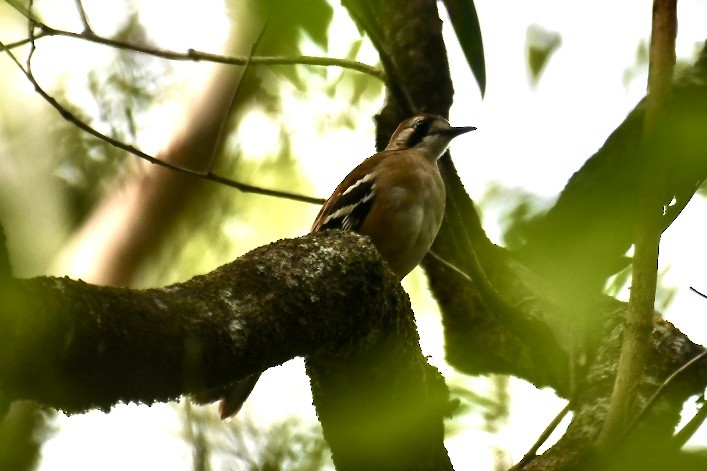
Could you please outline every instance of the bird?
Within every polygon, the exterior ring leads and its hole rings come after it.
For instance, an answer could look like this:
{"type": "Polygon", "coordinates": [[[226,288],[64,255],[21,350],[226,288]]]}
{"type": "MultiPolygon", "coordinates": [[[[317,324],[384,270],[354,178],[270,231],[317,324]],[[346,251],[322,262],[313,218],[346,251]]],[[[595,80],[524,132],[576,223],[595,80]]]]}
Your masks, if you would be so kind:
{"type": "Polygon", "coordinates": [[[365,160],[347,175],[324,204],[314,222],[311,232],[333,229],[351,230],[368,236],[392,271],[402,279],[419,263],[429,250],[440,228],[444,214],[446,194],[444,184],[437,163],[454,137],[475,129],[474,127],[452,127],[447,120],[440,116],[423,113],[403,121],[393,134],[386,148],[365,160]]]}
{"type": "MultiPolygon", "coordinates": [[[[420,263],[429,250],[441,226],[445,208],[446,192],[437,163],[455,137],[476,129],[475,127],[454,127],[442,116],[431,114],[419,114],[403,121],[396,129],[385,149],[367,158],[346,176],[323,205],[313,223],[310,233],[333,229],[348,230],[368,236],[389,268],[401,280],[420,263]]],[[[221,399],[219,410],[222,419],[236,415],[254,387],[261,373],[255,373],[244,378],[196,396],[196,403],[206,403],[221,399]]]]}

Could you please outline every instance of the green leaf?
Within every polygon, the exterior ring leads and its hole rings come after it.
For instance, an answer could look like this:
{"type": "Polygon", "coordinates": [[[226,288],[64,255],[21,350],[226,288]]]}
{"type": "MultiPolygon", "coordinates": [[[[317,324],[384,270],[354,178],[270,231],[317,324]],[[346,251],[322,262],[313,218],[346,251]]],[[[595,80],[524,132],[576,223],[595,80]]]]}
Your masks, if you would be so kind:
{"type": "Polygon", "coordinates": [[[537,25],[530,25],[526,34],[526,54],[530,75],[531,84],[536,85],[550,58],[561,45],[561,38],[559,34],[555,32],[548,31],[537,25]]]}
{"type": "Polygon", "coordinates": [[[443,0],[452,24],[467,61],[478,84],[481,92],[482,98],[485,93],[486,81],[486,76],[483,44],[479,22],[473,0],[443,0]]]}

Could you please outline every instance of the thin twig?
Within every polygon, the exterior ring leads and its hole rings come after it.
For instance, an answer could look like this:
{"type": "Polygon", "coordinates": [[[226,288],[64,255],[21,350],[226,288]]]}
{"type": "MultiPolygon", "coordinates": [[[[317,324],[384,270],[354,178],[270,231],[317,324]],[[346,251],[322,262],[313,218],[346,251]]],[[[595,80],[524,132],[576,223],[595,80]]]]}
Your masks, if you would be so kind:
{"type": "MultiPolygon", "coordinates": [[[[28,72],[32,75],[31,67],[32,59],[36,50],[36,28],[37,24],[36,21],[31,14],[27,17],[28,21],[27,25],[28,27],[28,37],[30,41],[30,49],[26,61],[26,67],[28,72]]],[[[29,0],[28,7],[28,11],[31,13],[34,4],[34,0],[29,0]]]]}
{"type": "Polygon", "coordinates": [[[28,44],[35,40],[48,36],[45,32],[40,31],[40,32],[32,37],[24,38],[11,43],[0,44],[0,52],[7,50],[11,50],[28,44]]]}
{"type": "Polygon", "coordinates": [[[536,457],[538,449],[544,444],[564,418],[570,411],[572,405],[569,401],[565,406],[552,420],[541,434],[533,445],[520,461],[514,468],[517,469],[522,469],[528,462],[536,457]]]}
{"type": "Polygon", "coordinates": [[[93,31],[88,20],[86,13],[81,0],[75,0],[76,7],[84,27],[83,33],[87,35],[94,35],[93,31]]]}
{"type": "Polygon", "coordinates": [[[701,426],[707,418],[707,403],[703,403],[694,416],[680,431],[676,433],[673,439],[673,446],[677,449],[682,448],[685,444],[701,426]]]}
{"type": "Polygon", "coordinates": [[[234,56],[226,56],[192,49],[188,49],[186,53],[151,47],[103,37],[94,34],[78,33],[51,27],[37,19],[13,0],[4,0],[29,20],[33,21],[40,30],[40,33],[36,35],[36,39],[52,36],[61,36],[132,51],[174,61],[204,61],[234,65],[306,65],[327,67],[332,66],[356,71],[373,77],[387,84],[386,74],[379,69],[363,63],[346,59],[333,58],[317,56],[297,56],[293,57],[277,56],[256,56],[252,57],[234,56]]]}
{"type": "Polygon", "coordinates": [[[707,295],[704,294],[693,287],[689,287],[690,291],[691,290],[700,296],[706,299],[707,299],[707,295]]]}
{"type": "Polygon", "coordinates": [[[443,258],[432,250],[428,250],[428,255],[435,259],[443,265],[456,273],[467,281],[473,284],[473,280],[469,275],[459,268],[450,262],[443,258]]]}
{"type": "MultiPolygon", "coordinates": [[[[676,370],[662,382],[637,415],[626,428],[622,435],[617,439],[612,450],[609,450],[609,454],[619,449],[621,443],[625,440],[641,421],[670,384],[701,360],[707,356],[707,349],[699,353],[676,370]]],[[[704,421],[707,416],[707,409],[704,405],[691,420],[677,433],[674,436],[671,444],[676,449],[680,449],[684,444],[694,433],[704,421]]]]}
{"type": "MultiPolygon", "coordinates": [[[[12,59],[41,97],[51,105],[65,119],[87,133],[119,149],[123,150],[151,163],[195,177],[225,185],[243,192],[276,197],[307,203],[321,205],[325,199],[284,191],[264,188],[235,181],[218,175],[210,171],[205,173],[201,172],[169,162],[161,160],[142,151],[134,146],[115,139],[99,131],[83,121],[62,105],[52,96],[44,90],[36,80],[28,65],[24,68],[15,55],[5,47],[4,52],[12,59]]],[[[0,41],[0,46],[4,45],[0,41]]]]}
{"type": "Polygon", "coordinates": [[[645,416],[665,390],[676,378],[687,371],[695,364],[707,356],[707,349],[701,352],[681,366],[663,381],[643,407],[639,413],[633,419],[624,432],[624,437],[628,435],[645,416]]]}

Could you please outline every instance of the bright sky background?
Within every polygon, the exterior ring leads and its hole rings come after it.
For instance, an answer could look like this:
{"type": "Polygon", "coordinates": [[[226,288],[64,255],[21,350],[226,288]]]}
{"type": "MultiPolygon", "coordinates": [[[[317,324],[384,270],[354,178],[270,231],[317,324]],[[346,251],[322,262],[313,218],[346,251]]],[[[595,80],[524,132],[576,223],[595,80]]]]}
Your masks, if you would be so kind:
{"type": "MultiPolygon", "coordinates": [[[[557,194],[574,171],[598,148],[644,94],[646,71],[641,68],[626,82],[626,72],[635,68],[637,47],[649,37],[651,4],[644,0],[569,2],[560,0],[510,1],[476,0],[476,4],[483,31],[488,87],[483,102],[450,28],[446,32],[456,93],[450,121],[456,125],[475,125],[479,130],[452,143],[452,154],[467,189],[475,201],[482,202],[495,184],[503,188],[519,187],[548,199],[557,194]],[[526,33],[532,23],[560,35],[562,41],[535,88],[530,87],[525,55],[526,33]]],[[[97,412],[56,420],[62,428],[44,445],[41,470],[191,469],[191,450],[181,442],[182,423],[171,405],[117,406],[109,415],[97,412]]],[[[707,344],[706,303],[687,290],[690,285],[707,292],[704,214],[707,204],[698,196],[663,237],[660,266],[667,270],[662,282],[678,291],[665,316],[697,342],[707,344]]],[[[312,123],[300,117],[306,105],[305,116],[325,116],[338,104],[311,96],[306,102],[295,96],[285,98],[285,121],[291,124],[294,152],[314,184],[313,195],[326,196],[350,168],[373,151],[373,122],[361,123],[359,135],[342,129],[312,138],[312,123]],[[346,149],[341,161],[322,160],[318,157],[331,148],[346,149]]],[[[469,430],[448,440],[450,455],[459,469],[492,469],[496,448],[506,449],[515,463],[564,404],[549,391],[540,391],[522,381],[511,381],[512,418],[496,435],[479,430],[477,417],[465,419],[469,430]]],[[[217,0],[197,2],[156,0],[140,3],[141,16],[153,38],[164,48],[219,51],[228,31],[217,0]]],[[[247,411],[259,423],[273,422],[294,411],[313,418],[307,382],[299,361],[265,374],[247,404],[247,411]],[[278,394],[284,383],[297,393],[278,394]]],[[[706,36],[707,2],[698,0],[679,1],[678,57],[689,61],[706,36]]],[[[56,50],[46,51],[42,73],[49,74],[72,69],[79,78],[103,59],[76,43],[60,42],[56,50]],[[69,66],[67,56],[76,59],[69,66]]],[[[442,332],[430,297],[420,296],[413,299],[423,337],[423,349],[448,376],[459,377],[443,364],[442,332]]],[[[273,152],[263,137],[270,125],[263,116],[255,115],[244,123],[242,147],[254,156],[273,152]]],[[[337,32],[329,51],[305,51],[312,54],[342,57],[357,34],[337,2],[332,2],[338,13],[332,30],[337,32]]],[[[81,29],[73,16],[73,0],[41,1],[51,25],[81,29]]],[[[108,28],[121,10],[109,1],[84,2],[96,30],[108,28]]],[[[484,209],[484,225],[490,236],[498,241],[500,218],[507,202],[498,199],[484,209]]],[[[155,111],[165,126],[144,137],[148,147],[170,132],[177,103],[155,111]]],[[[188,88],[198,89],[200,79],[189,72],[189,64],[178,65],[188,88]]],[[[406,279],[406,289],[424,288],[424,278],[418,273],[406,279]]],[[[359,59],[373,64],[376,55],[369,46],[363,50],[359,59]]],[[[82,87],[69,87],[71,98],[81,101],[82,87]]],[[[486,380],[463,379],[477,388],[489,387],[486,380]]],[[[706,430],[694,439],[707,444],[706,430]]],[[[372,114],[380,106],[371,103],[372,114]]]]}

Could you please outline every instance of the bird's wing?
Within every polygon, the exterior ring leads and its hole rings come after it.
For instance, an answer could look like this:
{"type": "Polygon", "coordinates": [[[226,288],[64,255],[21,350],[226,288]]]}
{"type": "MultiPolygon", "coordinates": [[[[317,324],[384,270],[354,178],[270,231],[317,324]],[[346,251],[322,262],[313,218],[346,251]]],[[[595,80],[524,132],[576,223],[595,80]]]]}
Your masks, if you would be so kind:
{"type": "Polygon", "coordinates": [[[366,218],[373,204],[376,186],[376,167],[385,156],[383,153],[378,153],[364,161],[349,174],[336,189],[332,195],[324,204],[313,224],[311,232],[317,232],[323,230],[338,229],[358,231],[366,218]]]}

